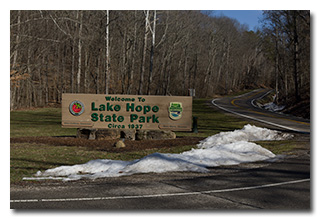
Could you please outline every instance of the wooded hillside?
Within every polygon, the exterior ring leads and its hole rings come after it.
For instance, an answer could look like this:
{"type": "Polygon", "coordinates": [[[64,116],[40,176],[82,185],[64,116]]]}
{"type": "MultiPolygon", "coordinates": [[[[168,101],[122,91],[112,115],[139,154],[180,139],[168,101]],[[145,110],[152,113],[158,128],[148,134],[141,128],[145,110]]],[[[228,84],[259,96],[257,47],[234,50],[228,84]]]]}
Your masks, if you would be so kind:
{"type": "Polygon", "coordinates": [[[227,94],[231,92],[250,88],[267,87],[275,88],[279,93],[278,101],[287,102],[286,98],[292,95],[297,102],[310,96],[310,11],[265,11],[264,16],[264,29],[254,32],[233,19],[225,17],[213,17],[201,11],[155,11],[148,11],[10,11],[10,81],[11,109],[45,106],[55,103],[60,103],[62,93],[89,93],[171,95],[188,95],[188,89],[195,89],[197,97],[209,97],[216,94],[227,94]]]}

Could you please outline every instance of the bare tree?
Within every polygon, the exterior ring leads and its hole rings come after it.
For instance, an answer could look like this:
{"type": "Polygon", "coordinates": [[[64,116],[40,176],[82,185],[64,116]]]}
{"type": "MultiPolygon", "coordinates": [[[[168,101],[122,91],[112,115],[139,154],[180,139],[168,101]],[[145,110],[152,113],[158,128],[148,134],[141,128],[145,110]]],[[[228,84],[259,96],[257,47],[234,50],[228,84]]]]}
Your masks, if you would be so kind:
{"type": "Polygon", "coordinates": [[[149,10],[147,10],[144,12],[145,16],[145,24],[144,39],[143,44],[142,61],[140,75],[140,80],[138,93],[139,95],[143,94],[143,86],[144,82],[145,68],[146,59],[147,47],[147,43],[149,31],[149,10]]]}
{"type": "Polygon", "coordinates": [[[148,95],[150,95],[151,91],[150,87],[152,82],[153,76],[153,64],[154,52],[155,46],[156,28],[156,19],[157,21],[156,9],[154,12],[153,24],[153,28],[152,29],[150,24],[149,22],[149,27],[152,34],[152,41],[150,55],[150,61],[149,76],[147,92],[148,95]]]}
{"type": "MultiPolygon", "coordinates": [[[[81,91],[80,92],[81,87],[80,83],[81,77],[82,61],[82,42],[81,37],[82,39],[82,34],[83,24],[82,26],[83,11],[80,11],[79,26],[79,31],[78,48],[78,64],[77,81],[77,92],[80,93],[81,91]]],[[[78,18],[78,15],[77,16],[78,18]]]]}
{"type": "Polygon", "coordinates": [[[261,86],[278,88],[280,102],[290,97],[302,100],[308,96],[310,87],[310,13],[306,11],[267,11],[265,20],[269,22],[265,29],[258,31],[250,31],[235,20],[225,17],[214,17],[200,11],[55,11],[10,11],[10,108],[15,109],[24,106],[43,106],[53,103],[60,103],[62,92],[149,94],[166,95],[187,95],[189,87],[197,90],[197,96],[206,97],[246,89],[252,89],[261,86]]]}
{"type": "Polygon", "coordinates": [[[110,55],[109,38],[109,10],[107,10],[106,15],[107,20],[106,23],[106,35],[105,39],[106,43],[106,55],[105,72],[105,93],[108,94],[109,94],[109,90],[110,72],[110,55]]]}

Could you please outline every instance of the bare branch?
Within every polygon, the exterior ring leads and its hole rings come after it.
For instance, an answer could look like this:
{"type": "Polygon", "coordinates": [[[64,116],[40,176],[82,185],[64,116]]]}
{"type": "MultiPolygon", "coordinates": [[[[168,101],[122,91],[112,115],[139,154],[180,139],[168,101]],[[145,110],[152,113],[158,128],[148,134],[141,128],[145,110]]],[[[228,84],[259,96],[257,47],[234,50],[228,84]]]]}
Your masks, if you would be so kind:
{"type": "Polygon", "coordinates": [[[58,28],[58,29],[64,33],[66,35],[72,39],[74,38],[72,37],[71,34],[68,33],[61,28],[57,22],[52,16],[53,15],[49,14],[50,17],[55,24],[58,28]]]}

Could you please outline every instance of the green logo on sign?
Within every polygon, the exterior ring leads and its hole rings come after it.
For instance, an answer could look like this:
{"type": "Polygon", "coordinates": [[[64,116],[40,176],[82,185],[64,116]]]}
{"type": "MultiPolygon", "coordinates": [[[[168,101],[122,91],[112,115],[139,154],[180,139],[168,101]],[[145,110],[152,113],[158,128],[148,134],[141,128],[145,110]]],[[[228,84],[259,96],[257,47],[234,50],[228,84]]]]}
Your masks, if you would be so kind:
{"type": "Polygon", "coordinates": [[[182,103],[180,102],[170,102],[169,111],[169,117],[173,120],[177,120],[181,118],[182,116],[182,110],[183,112],[182,103]]]}

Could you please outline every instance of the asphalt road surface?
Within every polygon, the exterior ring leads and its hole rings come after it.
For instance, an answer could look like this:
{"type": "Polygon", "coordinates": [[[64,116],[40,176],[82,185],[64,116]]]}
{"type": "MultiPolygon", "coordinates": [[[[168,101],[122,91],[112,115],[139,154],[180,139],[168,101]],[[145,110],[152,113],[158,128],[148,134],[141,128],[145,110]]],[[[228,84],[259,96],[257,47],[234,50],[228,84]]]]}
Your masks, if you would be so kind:
{"type": "Polygon", "coordinates": [[[288,115],[271,112],[267,110],[255,107],[254,102],[258,99],[262,97],[272,90],[266,89],[258,89],[240,96],[234,97],[230,97],[218,99],[213,100],[212,103],[217,107],[227,112],[249,119],[258,121],[264,124],[269,125],[268,127],[279,129],[285,131],[293,131],[303,133],[310,133],[310,121],[305,119],[292,116],[288,115]]]}
{"type": "MultiPolygon", "coordinates": [[[[84,180],[68,182],[46,182],[11,186],[11,209],[82,209],[137,210],[178,210],[182,209],[193,210],[205,209],[214,210],[253,210],[261,209],[268,210],[311,210],[310,187],[310,145],[304,148],[298,149],[285,156],[280,156],[274,161],[267,161],[229,166],[223,166],[210,169],[210,173],[172,172],[157,174],[137,174],[130,176],[92,180],[84,180]]],[[[247,105],[249,101],[263,93],[259,90],[244,96],[217,100],[214,103],[222,108],[243,114],[247,114],[251,117],[266,116],[255,112],[268,113],[252,108],[251,105],[247,105]]],[[[290,117],[285,121],[278,115],[274,115],[271,122],[283,127],[277,127],[283,130],[287,127],[300,131],[296,135],[297,139],[310,140],[307,122],[301,123],[291,123],[297,119],[290,117]]],[[[268,120],[271,118],[267,117],[260,120],[268,120]]]]}

